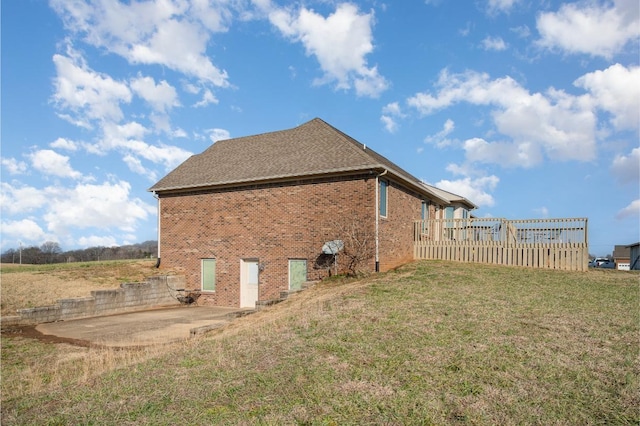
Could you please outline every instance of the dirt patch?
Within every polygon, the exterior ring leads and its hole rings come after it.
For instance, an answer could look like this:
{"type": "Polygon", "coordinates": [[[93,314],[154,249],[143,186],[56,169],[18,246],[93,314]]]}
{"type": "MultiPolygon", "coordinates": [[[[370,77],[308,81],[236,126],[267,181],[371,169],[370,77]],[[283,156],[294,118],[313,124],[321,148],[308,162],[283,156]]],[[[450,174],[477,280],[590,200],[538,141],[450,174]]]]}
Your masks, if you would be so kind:
{"type": "Polygon", "coordinates": [[[84,347],[92,347],[91,343],[83,340],[61,337],[53,335],[46,335],[36,330],[35,326],[22,326],[2,330],[3,337],[14,338],[20,337],[25,338],[36,339],[43,342],[55,344],[58,343],[64,343],[84,347]]]}

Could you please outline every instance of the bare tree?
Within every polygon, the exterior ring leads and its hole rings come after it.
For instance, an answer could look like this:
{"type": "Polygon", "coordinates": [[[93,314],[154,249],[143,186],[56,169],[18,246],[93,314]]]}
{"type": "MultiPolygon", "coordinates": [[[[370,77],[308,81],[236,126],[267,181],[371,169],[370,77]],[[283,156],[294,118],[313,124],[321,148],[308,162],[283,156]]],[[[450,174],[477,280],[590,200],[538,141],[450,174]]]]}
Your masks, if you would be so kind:
{"type": "Polygon", "coordinates": [[[62,252],[60,245],[56,242],[51,241],[47,241],[41,245],[40,249],[44,257],[44,263],[53,263],[56,261],[56,257],[62,252]]]}
{"type": "Polygon", "coordinates": [[[339,252],[337,256],[341,268],[347,269],[349,275],[358,275],[366,272],[370,272],[370,266],[374,260],[375,254],[375,239],[374,230],[366,226],[364,221],[360,221],[356,218],[352,218],[334,222],[333,227],[335,231],[336,239],[341,240],[344,244],[343,250],[339,252]]]}
{"type": "Polygon", "coordinates": [[[40,264],[44,263],[44,257],[40,248],[35,246],[27,247],[21,249],[21,259],[23,264],[40,264]]]}

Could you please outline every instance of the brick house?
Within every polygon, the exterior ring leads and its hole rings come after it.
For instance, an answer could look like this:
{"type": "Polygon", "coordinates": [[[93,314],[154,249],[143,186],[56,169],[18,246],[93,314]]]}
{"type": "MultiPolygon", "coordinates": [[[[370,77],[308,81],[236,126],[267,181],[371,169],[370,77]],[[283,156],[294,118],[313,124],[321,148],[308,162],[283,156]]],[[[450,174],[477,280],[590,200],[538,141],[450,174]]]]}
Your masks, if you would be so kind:
{"type": "Polygon", "coordinates": [[[615,245],[612,256],[615,263],[615,269],[623,269],[628,270],[630,266],[630,260],[631,256],[630,251],[630,247],[625,245],[615,245]]]}
{"type": "MultiPolygon", "coordinates": [[[[149,189],[158,199],[158,232],[160,267],[174,268],[185,274],[188,288],[202,289],[200,303],[224,306],[254,307],[256,302],[277,298],[281,291],[298,288],[303,281],[325,278],[331,269],[319,264],[326,242],[346,241],[345,230],[357,228],[360,238],[368,240],[369,248],[360,268],[369,271],[384,271],[413,260],[413,220],[443,217],[449,213],[460,218],[476,207],[468,200],[425,184],[384,157],[323,121],[317,118],[295,128],[216,142],[201,154],[192,156],[149,189]]],[[[342,260],[340,251],[337,256],[338,268],[342,260]]],[[[355,251],[345,243],[344,251],[355,251]]]]}

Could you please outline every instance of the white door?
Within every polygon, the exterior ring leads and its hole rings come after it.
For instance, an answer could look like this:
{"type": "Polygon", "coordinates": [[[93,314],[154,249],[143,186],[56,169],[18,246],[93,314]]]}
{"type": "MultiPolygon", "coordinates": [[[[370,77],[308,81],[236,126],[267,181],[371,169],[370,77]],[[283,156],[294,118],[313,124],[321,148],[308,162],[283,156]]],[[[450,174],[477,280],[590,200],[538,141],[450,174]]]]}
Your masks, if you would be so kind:
{"type": "Polygon", "coordinates": [[[255,308],[255,304],[258,300],[259,292],[259,265],[257,260],[241,260],[241,277],[240,300],[240,307],[248,307],[255,308]]]}

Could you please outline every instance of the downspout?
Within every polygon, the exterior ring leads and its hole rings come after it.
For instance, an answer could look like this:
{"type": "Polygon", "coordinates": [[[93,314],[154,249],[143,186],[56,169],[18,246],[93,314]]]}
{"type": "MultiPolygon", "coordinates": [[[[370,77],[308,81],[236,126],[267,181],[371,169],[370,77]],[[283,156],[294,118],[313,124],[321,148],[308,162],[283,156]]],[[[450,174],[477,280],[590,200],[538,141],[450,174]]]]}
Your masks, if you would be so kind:
{"type": "Polygon", "coordinates": [[[161,227],[160,229],[161,220],[160,222],[161,210],[160,199],[154,191],[153,194],[154,198],[156,198],[157,202],[157,261],[155,265],[156,269],[160,267],[161,259],[160,247],[161,227]]]}
{"type": "Polygon", "coordinates": [[[379,219],[380,215],[379,196],[379,178],[387,174],[388,170],[386,168],[383,172],[376,176],[375,185],[375,213],[376,211],[375,218],[375,272],[379,272],[380,268],[379,267],[379,219]]]}

